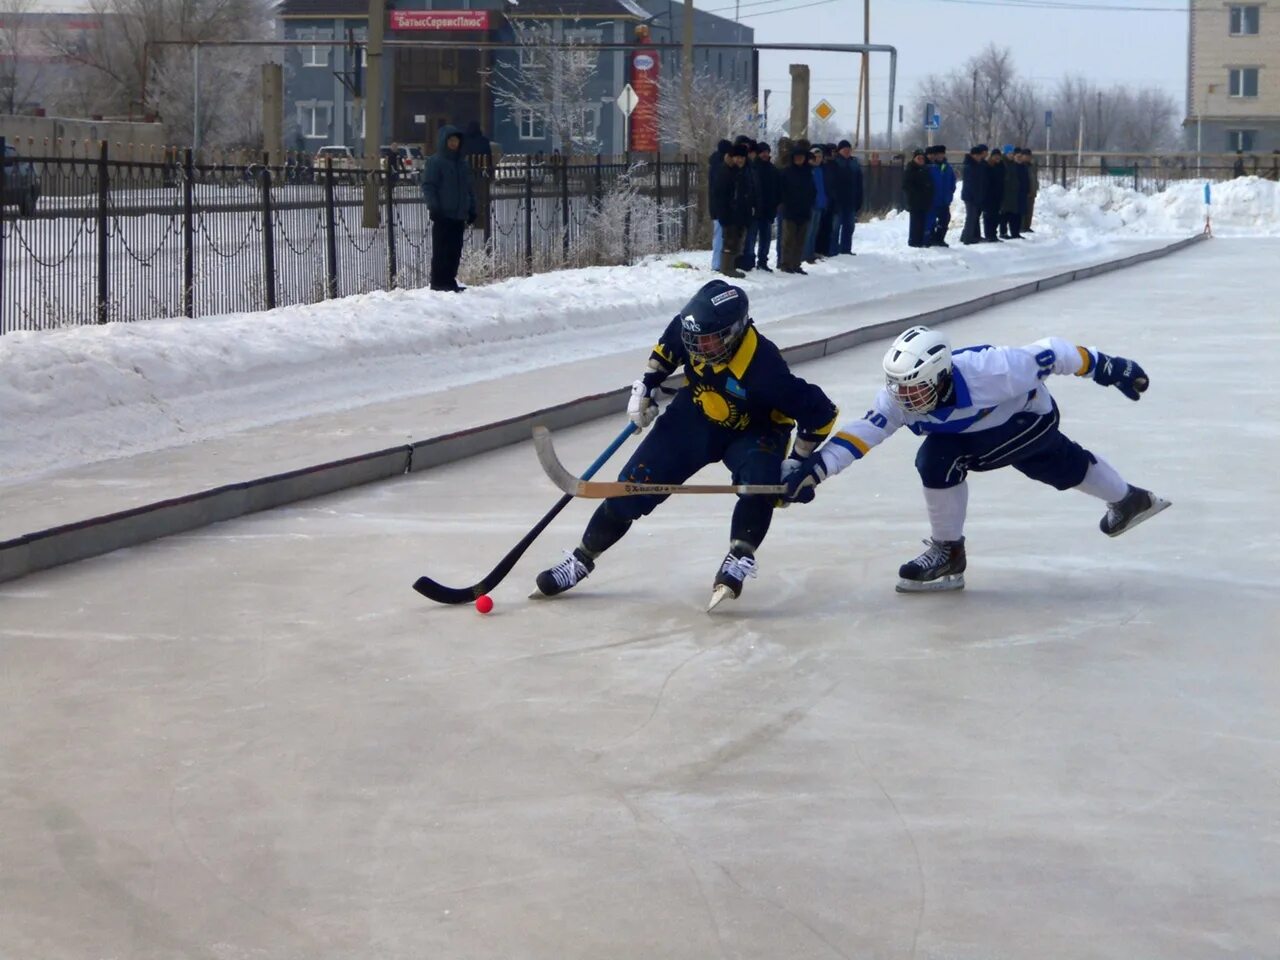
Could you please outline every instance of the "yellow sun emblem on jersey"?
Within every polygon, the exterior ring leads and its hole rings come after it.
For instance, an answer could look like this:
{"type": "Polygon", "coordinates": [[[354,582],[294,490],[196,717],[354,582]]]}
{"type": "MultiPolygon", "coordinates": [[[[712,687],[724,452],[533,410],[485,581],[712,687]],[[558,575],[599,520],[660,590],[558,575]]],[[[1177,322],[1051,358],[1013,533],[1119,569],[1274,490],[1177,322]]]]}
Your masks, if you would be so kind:
{"type": "Polygon", "coordinates": [[[747,415],[739,410],[735,403],[709,386],[701,385],[694,388],[693,399],[707,418],[716,424],[735,429],[742,429],[746,427],[749,419],[747,415]]]}

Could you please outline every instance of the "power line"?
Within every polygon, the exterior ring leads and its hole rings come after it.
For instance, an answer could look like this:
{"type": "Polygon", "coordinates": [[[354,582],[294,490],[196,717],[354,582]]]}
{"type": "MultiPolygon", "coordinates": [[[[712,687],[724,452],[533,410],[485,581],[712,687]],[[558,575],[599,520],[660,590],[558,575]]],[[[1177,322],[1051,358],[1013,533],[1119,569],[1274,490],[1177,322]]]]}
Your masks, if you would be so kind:
{"type": "Polygon", "coordinates": [[[741,17],[740,19],[746,19],[775,14],[780,13],[786,13],[811,7],[837,2],[837,0],[815,0],[815,2],[805,3],[794,6],[748,14],[741,17]]]}
{"type": "Polygon", "coordinates": [[[1120,12],[1159,12],[1188,13],[1188,7],[1149,7],[1100,3],[1088,3],[1080,4],[1065,2],[1065,0],[932,0],[932,2],[972,5],[994,6],[1019,9],[1030,9],[1080,11],[1086,10],[1120,12]]]}

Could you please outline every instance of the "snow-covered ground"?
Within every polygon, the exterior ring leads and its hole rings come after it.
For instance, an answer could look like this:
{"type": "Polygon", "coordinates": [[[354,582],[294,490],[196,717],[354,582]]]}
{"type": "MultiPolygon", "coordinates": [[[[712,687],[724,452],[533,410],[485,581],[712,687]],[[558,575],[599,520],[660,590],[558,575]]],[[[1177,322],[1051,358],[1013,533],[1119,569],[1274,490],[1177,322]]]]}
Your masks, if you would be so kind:
{"type": "MultiPolygon", "coordinates": [[[[651,342],[657,325],[708,279],[709,253],[700,251],[650,258],[637,266],[570,270],[498,282],[457,296],[421,290],[381,292],[272,311],[15,333],[0,339],[0,480],[186,443],[251,427],[438,390],[570,359],[641,348],[651,342]]],[[[858,227],[855,258],[840,258],[815,266],[810,277],[753,274],[742,283],[752,297],[754,316],[764,326],[801,314],[970,278],[1055,269],[1122,252],[1125,239],[1186,236],[1203,228],[1203,185],[1188,182],[1152,197],[1112,186],[1042,189],[1037,205],[1036,234],[1024,243],[962,247],[955,242],[963,209],[957,200],[950,250],[906,248],[904,213],[858,227]]],[[[1219,235],[1274,235],[1280,232],[1280,194],[1275,183],[1249,177],[1214,187],[1214,228],[1219,235]]]]}

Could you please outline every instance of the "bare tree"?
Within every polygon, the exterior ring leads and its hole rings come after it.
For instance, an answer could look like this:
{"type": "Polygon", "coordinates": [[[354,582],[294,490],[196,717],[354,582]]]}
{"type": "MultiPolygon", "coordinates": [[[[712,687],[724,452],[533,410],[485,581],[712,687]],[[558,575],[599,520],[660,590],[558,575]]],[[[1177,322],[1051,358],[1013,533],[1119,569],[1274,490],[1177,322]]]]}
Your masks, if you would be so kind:
{"type": "Polygon", "coordinates": [[[594,125],[588,121],[588,107],[596,98],[591,95],[599,58],[599,52],[588,48],[580,35],[568,32],[560,39],[556,40],[551,24],[512,18],[511,23],[519,50],[499,58],[489,74],[495,106],[509,110],[518,124],[524,118],[549,130],[560,149],[567,155],[577,152],[596,152],[599,141],[594,125]]]}
{"type": "MultiPolygon", "coordinates": [[[[78,112],[126,115],[157,112],[173,129],[190,134],[194,95],[191,42],[271,38],[274,0],[90,0],[91,13],[102,23],[100,29],[89,31],[56,28],[46,32],[44,41],[64,62],[80,68],[70,72],[59,93],[60,100],[78,112]],[[182,46],[156,41],[183,41],[182,46]]],[[[206,138],[212,143],[244,140],[259,111],[245,109],[245,103],[256,102],[256,66],[270,57],[270,53],[222,47],[216,56],[204,56],[201,75],[202,128],[217,136],[206,138]],[[212,125],[205,129],[202,115],[207,113],[212,125]]]]}
{"type": "Polygon", "coordinates": [[[12,114],[23,108],[41,85],[43,52],[32,15],[36,0],[1,0],[0,5],[0,112],[12,114]]]}
{"type": "Polygon", "coordinates": [[[704,159],[713,152],[719,140],[745,134],[754,138],[758,132],[755,116],[755,103],[750,93],[715,79],[708,72],[696,72],[691,80],[691,98],[687,108],[683,99],[680,76],[664,77],[659,81],[659,125],[662,142],[673,144],[679,152],[704,159]]]}

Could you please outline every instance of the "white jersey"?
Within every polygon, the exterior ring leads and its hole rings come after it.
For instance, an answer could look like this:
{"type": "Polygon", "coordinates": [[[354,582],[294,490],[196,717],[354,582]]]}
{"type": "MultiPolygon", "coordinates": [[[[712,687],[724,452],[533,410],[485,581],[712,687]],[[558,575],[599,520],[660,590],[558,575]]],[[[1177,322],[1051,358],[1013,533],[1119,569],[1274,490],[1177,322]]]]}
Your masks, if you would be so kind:
{"type": "Polygon", "coordinates": [[[1044,380],[1051,374],[1086,376],[1094,370],[1095,358],[1089,350],[1051,336],[1024,347],[973,346],[952,351],[953,403],[924,414],[907,413],[893,398],[887,388],[879,389],[872,408],[860,419],[843,425],[819,452],[828,475],[838,473],[904,425],[915,434],[942,433],[972,433],[1001,426],[1019,412],[1050,413],[1053,402],[1044,380]]]}

